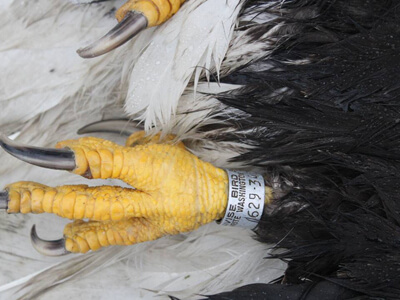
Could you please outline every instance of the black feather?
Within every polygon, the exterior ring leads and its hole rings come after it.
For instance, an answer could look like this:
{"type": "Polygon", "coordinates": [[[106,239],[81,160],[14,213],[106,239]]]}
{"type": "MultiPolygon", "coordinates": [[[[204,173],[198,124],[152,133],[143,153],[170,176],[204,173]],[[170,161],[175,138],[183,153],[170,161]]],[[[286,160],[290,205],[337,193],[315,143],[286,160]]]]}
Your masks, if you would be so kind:
{"type": "MultiPolygon", "coordinates": [[[[283,2],[280,7],[264,6],[269,1],[248,1],[246,9],[261,14],[266,11],[280,11],[281,15],[277,21],[282,23],[273,53],[232,72],[220,80],[225,83],[241,84],[244,88],[216,96],[227,108],[231,117],[229,126],[235,129],[232,133],[213,137],[218,140],[242,142],[253,147],[235,159],[247,162],[250,168],[254,166],[265,168],[266,180],[273,177],[280,182],[274,201],[266,210],[257,230],[258,237],[262,242],[277,243],[277,248],[287,249],[272,255],[288,262],[284,280],[290,284],[302,284],[297,288],[299,293],[307,282],[328,282],[372,298],[400,299],[400,61],[400,3],[396,1],[297,0],[283,2]],[[237,116],[232,116],[232,108],[236,108],[237,116]]],[[[271,23],[247,24],[243,28],[251,28],[250,33],[256,41],[271,23]]],[[[238,299],[232,296],[258,293],[245,288],[229,295],[211,296],[210,299],[238,299]]],[[[264,286],[265,290],[271,291],[277,287],[264,286]]]]}
{"type": "Polygon", "coordinates": [[[208,296],[206,299],[215,300],[240,300],[244,299],[249,300],[279,300],[283,299],[290,300],[299,300],[303,299],[314,300],[318,300],[322,299],[326,300],[361,299],[358,293],[352,292],[332,283],[325,281],[316,284],[310,283],[299,285],[286,285],[272,284],[268,285],[262,284],[254,284],[239,288],[231,292],[227,292],[215,295],[208,296]]]}

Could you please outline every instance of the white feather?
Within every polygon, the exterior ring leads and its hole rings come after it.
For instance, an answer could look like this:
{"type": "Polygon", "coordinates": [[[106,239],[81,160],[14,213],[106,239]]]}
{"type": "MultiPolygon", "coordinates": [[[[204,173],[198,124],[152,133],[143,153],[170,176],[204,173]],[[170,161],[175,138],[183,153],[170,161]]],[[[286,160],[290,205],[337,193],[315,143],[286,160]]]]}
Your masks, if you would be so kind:
{"type": "MultiPolygon", "coordinates": [[[[98,6],[92,10],[85,9],[79,10],[71,5],[62,1],[48,1],[44,0],[39,2],[25,1],[14,1],[9,9],[1,13],[1,28],[0,35],[2,42],[0,46],[1,55],[0,66],[3,75],[0,84],[0,104],[2,108],[0,112],[0,122],[3,131],[5,125],[13,126],[24,123],[59,104],[70,97],[74,97],[78,100],[82,83],[77,78],[88,78],[100,61],[84,61],[75,54],[75,50],[82,41],[84,32],[88,26],[97,29],[90,32],[96,34],[97,30],[104,31],[111,23],[111,18],[101,17],[112,8],[111,4],[98,6]]],[[[96,82],[91,83],[88,79],[85,88],[90,89],[96,82]]]]}
{"type": "Polygon", "coordinates": [[[33,277],[29,276],[0,288],[0,292],[12,298],[30,299],[48,288],[55,287],[39,299],[53,299],[62,295],[68,295],[69,299],[88,297],[99,299],[150,298],[168,299],[167,295],[171,295],[185,299],[196,299],[195,294],[209,294],[231,289],[244,284],[270,281],[279,276],[285,267],[284,263],[263,259],[268,252],[265,244],[258,243],[250,237],[247,231],[243,229],[222,228],[215,224],[211,224],[189,234],[166,237],[159,240],[129,247],[112,247],[93,253],[73,257],[44,270],[33,277]],[[68,280],[68,283],[61,287],[57,285],[68,280]],[[85,292],[89,285],[91,290],[85,292]]]}
{"type": "Polygon", "coordinates": [[[132,70],[128,95],[126,101],[126,110],[129,115],[134,115],[140,113],[147,129],[153,126],[163,126],[168,123],[176,111],[179,99],[194,73],[196,73],[196,83],[203,70],[219,69],[229,45],[236,20],[242,4],[239,0],[229,0],[225,1],[215,0],[199,0],[197,1],[188,1],[174,17],[155,31],[151,42],[143,52],[132,70]]]}

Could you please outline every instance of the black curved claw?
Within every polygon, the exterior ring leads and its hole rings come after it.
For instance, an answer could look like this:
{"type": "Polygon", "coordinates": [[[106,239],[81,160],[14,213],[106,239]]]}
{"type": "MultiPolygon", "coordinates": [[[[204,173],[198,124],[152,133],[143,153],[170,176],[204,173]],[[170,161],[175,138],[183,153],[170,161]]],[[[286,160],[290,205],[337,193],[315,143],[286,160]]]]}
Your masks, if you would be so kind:
{"type": "Polygon", "coordinates": [[[112,29],[104,36],[97,41],[90,45],[84,48],[78,49],[77,52],[82,58],[91,58],[96,57],[109,52],[123,44],[132,38],[147,27],[148,21],[146,17],[140,13],[136,12],[130,12],[126,14],[125,18],[112,29]]]}
{"type": "Polygon", "coordinates": [[[61,149],[45,148],[29,146],[24,145],[16,142],[10,139],[6,136],[4,134],[0,134],[0,146],[7,152],[13,156],[21,160],[37,166],[53,169],[62,170],[66,170],[70,171],[75,169],[76,165],[73,151],[66,149],[61,149]]]}
{"type": "Polygon", "coordinates": [[[8,196],[8,192],[6,191],[0,191],[0,209],[4,210],[8,208],[8,202],[9,200],[8,196]]]}
{"type": "Polygon", "coordinates": [[[95,122],[87,125],[83,127],[78,130],[78,134],[83,134],[97,132],[102,132],[115,133],[128,136],[136,132],[145,129],[142,125],[137,122],[126,119],[109,119],[95,122]]]}
{"type": "Polygon", "coordinates": [[[41,254],[47,256],[60,256],[65,255],[71,253],[65,249],[65,239],[63,238],[58,240],[50,241],[43,240],[39,238],[37,234],[35,225],[33,225],[31,231],[30,236],[32,244],[36,251],[37,251],[41,254]]]}

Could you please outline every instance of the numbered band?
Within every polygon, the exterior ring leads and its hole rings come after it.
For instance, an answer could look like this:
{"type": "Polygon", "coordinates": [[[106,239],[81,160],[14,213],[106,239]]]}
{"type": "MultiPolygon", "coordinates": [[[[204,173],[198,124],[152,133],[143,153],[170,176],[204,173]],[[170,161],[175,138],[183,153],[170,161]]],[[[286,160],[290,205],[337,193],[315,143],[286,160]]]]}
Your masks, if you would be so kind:
{"type": "Polygon", "coordinates": [[[229,181],[229,190],[228,203],[224,218],[219,223],[226,226],[235,226],[253,229],[256,227],[261,217],[264,208],[265,194],[265,185],[262,175],[250,173],[242,171],[237,171],[227,170],[229,181]]]}

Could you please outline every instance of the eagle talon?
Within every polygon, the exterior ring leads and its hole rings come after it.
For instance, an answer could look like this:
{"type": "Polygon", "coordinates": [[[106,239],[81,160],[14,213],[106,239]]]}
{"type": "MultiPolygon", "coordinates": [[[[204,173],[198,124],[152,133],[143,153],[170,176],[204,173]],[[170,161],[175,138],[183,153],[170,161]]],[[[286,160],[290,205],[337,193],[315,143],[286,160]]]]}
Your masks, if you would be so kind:
{"type": "Polygon", "coordinates": [[[31,238],[31,242],[36,251],[37,251],[41,254],[47,256],[60,256],[65,255],[70,253],[65,247],[65,240],[64,238],[57,240],[49,241],[43,240],[37,236],[36,227],[34,224],[31,229],[30,238],[31,238]]]}
{"type": "Polygon", "coordinates": [[[80,134],[85,134],[90,133],[101,132],[116,133],[122,135],[129,136],[138,131],[143,130],[143,126],[139,123],[134,121],[130,121],[129,119],[109,119],[107,120],[103,120],[91,123],[79,129],[77,133],[80,134]]]}
{"type": "Polygon", "coordinates": [[[93,58],[109,52],[125,43],[135,36],[140,32],[148,27],[156,26],[162,24],[178,11],[181,5],[186,0],[131,0],[126,3],[117,11],[116,16],[117,20],[121,23],[118,24],[104,36],[92,44],[84,48],[78,49],[77,52],[82,58],[93,58]]]}
{"type": "Polygon", "coordinates": [[[8,203],[9,199],[8,192],[6,191],[0,191],[0,209],[2,210],[6,210],[8,207],[8,203]]]}
{"type": "Polygon", "coordinates": [[[42,147],[27,146],[16,142],[10,139],[6,136],[4,134],[0,134],[0,146],[7,152],[13,156],[21,160],[34,165],[51,169],[72,171],[76,167],[75,163],[74,154],[71,150],[65,149],[42,148],[42,147]]]}
{"type": "Polygon", "coordinates": [[[82,58],[91,58],[96,57],[109,52],[125,43],[147,27],[148,23],[146,17],[139,13],[133,12],[129,12],[121,22],[119,23],[105,35],[97,41],[90,45],[84,48],[78,49],[77,52],[82,58]]]}

